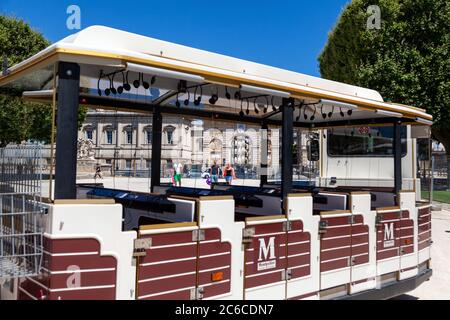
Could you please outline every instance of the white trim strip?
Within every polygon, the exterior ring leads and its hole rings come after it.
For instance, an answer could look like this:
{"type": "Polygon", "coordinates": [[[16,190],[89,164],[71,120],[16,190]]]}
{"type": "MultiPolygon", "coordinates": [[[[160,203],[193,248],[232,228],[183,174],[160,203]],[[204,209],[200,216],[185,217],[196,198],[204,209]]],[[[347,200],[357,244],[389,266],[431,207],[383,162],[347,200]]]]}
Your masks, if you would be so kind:
{"type": "Polygon", "coordinates": [[[229,251],[225,252],[219,253],[214,254],[206,255],[199,256],[200,259],[205,258],[213,257],[217,256],[228,255],[226,254],[231,254],[231,252],[229,251]]]}
{"type": "Polygon", "coordinates": [[[168,263],[172,263],[176,262],[185,261],[194,260],[198,258],[196,257],[187,257],[189,258],[184,258],[169,260],[160,261],[145,263],[139,264],[139,266],[144,267],[154,265],[164,264],[168,263]]]}
{"type": "Polygon", "coordinates": [[[114,285],[92,286],[90,287],[81,287],[71,288],[55,289],[51,289],[50,292],[60,292],[73,291],[90,290],[101,289],[114,288],[116,287],[115,283],[114,285]]]}
{"type": "Polygon", "coordinates": [[[102,289],[109,288],[113,288],[116,286],[115,284],[111,285],[94,286],[84,287],[65,288],[51,289],[47,287],[41,283],[29,277],[26,277],[27,280],[31,281],[36,284],[40,286],[46,290],[50,292],[57,292],[74,291],[87,290],[102,289]]]}
{"type": "Polygon", "coordinates": [[[278,223],[282,223],[288,220],[285,218],[279,218],[281,219],[264,220],[260,220],[250,221],[246,222],[246,225],[249,226],[256,225],[271,224],[278,223]]]}
{"type": "Polygon", "coordinates": [[[281,235],[286,234],[286,232],[278,232],[274,233],[260,234],[256,234],[252,237],[254,238],[258,238],[266,236],[281,235]]]}
{"type": "Polygon", "coordinates": [[[288,234],[301,233],[306,232],[302,229],[300,230],[298,230],[288,231],[288,234]]]}
{"type": "Polygon", "coordinates": [[[223,269],[228,269],[232,267],[229,265],[225,266],[223,266],[209,269],[201,270],[199,270],[199,273],[209,272],[223,269]]]}
{"type": "Polygon", "coordinates": [[[197,245],[197,242],[190,242],[188,243],[180,243],[167,245],[153,246],[150,247],[150,250],[155,249],[162,249],[166,248],[175,247],[188,246],[197,245]]]}
{"type": "MultiPolygon", "coordinates": [[[[331,237],[325,238],[323,238],[319,241],[333,240],[343,238],[351,237],[351,236],[349,233],[348,235],[338,236],[331,237]]],[[[364,234],[366,234],[365,232],[364,234]]]]}
{"type": "Polygon", "coordinates": [[[55,257],[73,256],[91,255],[98,255],[101,253],[97,252],[81,252],[65,253],[61,253],[53,254],[47,251],[43,250],[43,254],[44,253],[50,256],[55,257]]]}
{"type": "Polygon", "coordinates": [[[192,271],[192,272],[181,273],[177,274],[168,275],[157,277],[151,278],[147,278],[138,280],[138,283],[144,283],[148,282],[155,281],[172,278],[185,276],[189,275],[196,274],[196,271],[192,271]]]}
{"type": "Polygon", "coordinates": [[[48,291],[50,291],[50,289],[43,284],[35,280],[30,277],[24,277],[28,280],[34,283],[39,286],[48,291]]]}
{"type": "Polygon", "coordinates": [[[51,271],[43,267],[42,266],[42,270],[52,275],[65,274],[85,273],[96,272],[107,272],[114,271],[117,269],[113,268],[93,269],[87,269],[73,270],[67,271],[69,270],[57,271],[51,271]]]}
{"type": "Polygon", "coordinates": [[[161,295],[173,293],[181,291],[194,289],[197,287],[193,286],[189,286],[191,287],[188,287],[177,289],[166,291],[150,294],[142,296],[139,296],[138,299],[143,299],[156,296],[160,296],[161,295]]]}
{"type": "Polygon", "coordinates": [[[363,242],[365,243],[357,244],[352,244],[352,247],[357,247],[365,245],[366,245],[370,244],[367,242],[363,242]]]}
{"type": "Polygon", "coordinates": [[[202,285],[200,286],[204,287],[207,287],[218,284],[226,283],[232,281],[229,279],[224,279],[226,280],[216,281],[218,282],[213,282],[202,285]]]}
{"type": "Polygon", "coordinates": [[[350,257],[351,256],[347,256],[343,257],[332,259],[320,261],[320,263],[326,263],[340,260],[344,260],[344,259],[348,260],[350,257]]]}
{"type": "Polygon", "coordinates": [[[381,220],[380,223],[385,223],[394,222],[398,222],[401,220],[399,219],[393,219],[389,220],[381,220]]]}
{"type": "Polygon", "coordinates": [[[302,253],[293,255],[289,255],[288,258],[293,258],[298,256],[302,256],[310,254],[310,252],[304,252],[306,253],[302,253]]]}
{"type": "Polygon", "coordinates": [[[192,226],[190,227],[183,227],[167,228],[159,229],[141,230],[139,231],[139,235],[146,235],[159,234],[172,233],[189,231],[198,230],[198,226],[192,226]]]}
{"type": "MultiPolygon", "coordinates": [[[[365,252],[365,253],[358,254],[356,255],[352,255],[352,257],[357,257],[362,256],[369,255],[369,252],[365,252]]],[[[359,266],[358,264],[357,266],[359,266]]]]}
{"type": "Polygon", "coordinates": [[[389,210],[374,210],[378,213],[396,213],[401,212],[401,209],[393,209],[389,210]]]}
{"type": "Polygon", "coordinates": [[[360,233],[352,234],[352,236],[356,236],[367,235],[370,233],[368,232],[362,232],[364,233],[360,233]]]}
{"type": "Polygon", "coordinates": [[[34,300],[38,300],[37,298],[33,296],[27,291],[21,287],[19,285],[19,290],[26,294],[28,296],[32,299],[34,300]]]}
{"type": "MultiPolygon", "coordinates": [[[[310,266],[310,264],[305,264],[303,265],[297,266],[290,268],[291,270],[294,269],[302,268],[308,266],[310,266]]],[[[296,278],[294,279],[299,279],[297,278],[296,278]]]]}
{"type": "MultiPolygon", "coordinates": [[[[304,241],[302,241],[298,242],[288,243],[288,246],[292,246],[302,244],[311,242],[308,240],[304,241]]],[[[287,244],[283,243],[278,246],[282,247],[285,247],[286,245],[287,244]]]]}
{"type": "Polygon", "coordinates": [[[349,248],[352,246],[350,245],[346,245],[348,246],[334,247],[335,248],[322,249],[321,252],[325,252],[337,250],[345,248],[349,248]]]}
{"type": "Polygon", "coordinates": [[[221,242],[221,240],[219,239],[215,239],[217,240],[212,240],[200,241],[200,244],[205,244],[210,243],[221,242]]]}

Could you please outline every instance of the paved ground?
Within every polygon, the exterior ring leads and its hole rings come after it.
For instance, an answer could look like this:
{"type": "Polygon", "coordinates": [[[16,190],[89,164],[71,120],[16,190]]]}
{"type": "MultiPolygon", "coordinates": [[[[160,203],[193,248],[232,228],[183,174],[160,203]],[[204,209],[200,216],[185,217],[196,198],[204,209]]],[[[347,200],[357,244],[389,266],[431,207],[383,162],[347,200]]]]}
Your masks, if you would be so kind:
{"type": "Polygon", "coordinates": [[[415,290],[399,297],[395,298],[397,300],[450,300],[450,205],[435,203],[436,206],[441,206],[443,211],[432,211],[432,237],[433,241],[432,250],[432,261],[431,266],[433,270],[433,275],[430,280],[424,283],[415,290]]]}

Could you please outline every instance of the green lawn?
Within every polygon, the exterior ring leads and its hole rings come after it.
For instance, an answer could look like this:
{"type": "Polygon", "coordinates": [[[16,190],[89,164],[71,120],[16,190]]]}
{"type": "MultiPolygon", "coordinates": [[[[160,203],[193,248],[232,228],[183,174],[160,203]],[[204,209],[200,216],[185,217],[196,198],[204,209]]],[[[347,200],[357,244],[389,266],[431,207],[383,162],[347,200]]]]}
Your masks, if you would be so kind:
{"type": "MultiPolygon", "coordinates": [[[[450,191],[434,191],[433,194],[433,200],[436,201],[447,203],[450,203],[450,191]]],[[[427,192],[422,192],[422,196],[424,199],[428,199],[429,195],[429,193],[427,192]]]]}

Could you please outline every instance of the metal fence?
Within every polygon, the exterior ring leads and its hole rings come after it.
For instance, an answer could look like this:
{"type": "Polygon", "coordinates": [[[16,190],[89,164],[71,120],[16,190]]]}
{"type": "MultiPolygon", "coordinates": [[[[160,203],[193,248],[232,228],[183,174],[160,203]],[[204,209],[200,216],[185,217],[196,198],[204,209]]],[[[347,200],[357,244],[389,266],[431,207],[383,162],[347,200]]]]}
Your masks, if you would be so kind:
{"type": "Polygon", "coordinates": [[[41,214],[40,202],[38,197],[25,194],[0,194],[0,278],[5,278],[30,276],[39,274],[42,261],[42,231],[40,218],[41,214]]]}
{"type": "Polygon", "coordinates": [[[32,195],[41,195],[42,179],[42,167],[43,161],[42,154],[43,150],[41,145],[10,145],[0,150],[0,193],[22,193],[32,195]]]}
{"type": "Polygon", "coordinates": [[[42,175],[42,147],[38,145],[11,145],[0,149],[0,278],[11,278],[37,275],[40,271],[42,260],[42,205],[41,201],[42,175]]]}

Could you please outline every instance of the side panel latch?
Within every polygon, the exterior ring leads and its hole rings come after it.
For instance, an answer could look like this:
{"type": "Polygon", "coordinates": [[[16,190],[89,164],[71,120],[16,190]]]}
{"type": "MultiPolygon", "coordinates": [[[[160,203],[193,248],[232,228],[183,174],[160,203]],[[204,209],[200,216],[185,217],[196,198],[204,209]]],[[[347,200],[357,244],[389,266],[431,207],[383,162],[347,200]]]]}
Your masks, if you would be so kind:
{"type": "Polygon", "coordinates": [[[133,257],[142,257],[146,256],[146,250],[150,249],[152,245],[152,239],[150,238],[139,238],[141,239],[136,239],[134,240],[134,244],[133,257]]]}

